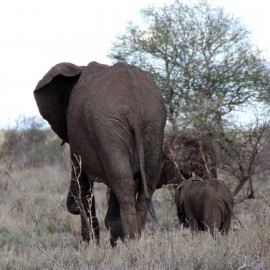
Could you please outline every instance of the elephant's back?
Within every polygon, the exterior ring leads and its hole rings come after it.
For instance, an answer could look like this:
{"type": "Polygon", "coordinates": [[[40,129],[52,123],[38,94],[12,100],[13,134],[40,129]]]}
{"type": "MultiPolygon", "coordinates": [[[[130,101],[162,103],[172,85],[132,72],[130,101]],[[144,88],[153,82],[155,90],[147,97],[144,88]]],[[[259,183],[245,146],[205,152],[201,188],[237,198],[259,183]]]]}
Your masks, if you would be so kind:
{"type": "Polygon", "coordinates": [[[123,63],[118,63],[97,74],[93,77],[90,73],[91,69],[87,67],[79,82],[74,89],[70,99],[69,112],[76,122],[83,120],[82,124],[91,122],[87,128],[93,131],[97,130],[97,126],[101,125],[108,130],[113,129],[117,126],[122,136],[126,136],[130,129],[140,129],[143,125],[147,134],[149,129],[152,134],[159,134],[163,133],[166,117],[165,104],[160,90],[154,82],[149,78],[145,72],[133,66],[123,63]]]}
{"type": "MultiPolygon", "coordinates": [[[[148,77],[144,72],[135,67],[123,63],[119,63],[111,67],[106,67],[98,72],[93,76],[90,71],[93,69],[93,64],[89,64],[81,76],[79,81],[73,90],[71,95],[67,113],[68,131],[70,139],[70,145],[72,149],[76,149],[79,153],[83,153],[88,156],[95,156],[97,167],[101,168],[99,154],[106,145],[105,152],[109,149],[120,151],[128,154],[134,172],[136,172],[138,160],[134,137],[134,130],[138,130],[142,131],[144,140],[158,144],[163,138],[163,133],[166,117],[165,108],[160,89],[148,77]]],[[[145,148],[153,147],[149,142],[145,148]]]]}
{"type": "Polygon", "coordinates": [[[94,76],[91,73],[91,66],[86,67],[86,71],[81,77],[80,81],[74,90],[74,94],[73,97],[76,105],[85,106],[86,104],[88,110],[96,111],[111,112],[115,113],[118,111],[125,111],[129,112],[130,110],[134,112],[139,111],[144,115],[152,112],[161,114],[165,112],[165,107],[161,92],[157,85],[151,80],[145,72],[136,67],[123,63],[118,63],[105,69],[94,76]],[[89,99],[87,106],[85,101],[89,99]],[[80,100],[83,95],[84,100],[80,100]]]}
{"type": "Polygon", "coordinates": [[[220,198],[222,198],[223,194],[223,188],[219,182],[218,180],[214,179],[203,180],[203,179],[198,180],[190,179],[190,183],[187,182],[189,187],[188,190],[188,196],[196,201],[205,201],[220,198]]]}
{"type": "Polygon", "coordinates": [[[197,186],[198,196],[200,196],[205,200],[213,200],[220,201],[225,200],[230,206],[230,208],[233,204],[233,197],[232,193],[222,180],[215,179],[210,179],[202,181],[198,181],[197,186]]]}

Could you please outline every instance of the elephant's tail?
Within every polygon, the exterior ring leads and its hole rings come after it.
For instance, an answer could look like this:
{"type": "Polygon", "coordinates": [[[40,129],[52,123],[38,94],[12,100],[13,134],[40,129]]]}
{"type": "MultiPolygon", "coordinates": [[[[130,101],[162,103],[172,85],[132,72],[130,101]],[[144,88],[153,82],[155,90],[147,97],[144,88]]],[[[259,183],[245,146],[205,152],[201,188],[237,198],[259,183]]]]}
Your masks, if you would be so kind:
{"type": "Polygon", "coordinates": [[[149,194],[147,184],[147,182],[145,170],[145,161],[144,152],[143,141],[143,137],[139,129],[135,130],[134,129],[135,140],[136,146],[138,153],[140,168],[141,177],[143,186],[143,188],[147,204],[149,212],[153,219],[159,224],[156,216],[154,207],[153,205],[152,198],[149,194]]]}

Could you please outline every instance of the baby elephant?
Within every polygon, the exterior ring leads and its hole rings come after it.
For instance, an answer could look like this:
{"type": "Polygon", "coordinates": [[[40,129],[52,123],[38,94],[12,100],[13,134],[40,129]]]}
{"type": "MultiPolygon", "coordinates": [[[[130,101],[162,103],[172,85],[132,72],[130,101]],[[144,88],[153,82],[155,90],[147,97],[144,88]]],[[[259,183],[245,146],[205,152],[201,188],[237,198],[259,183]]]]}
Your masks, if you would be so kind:
{"type": "Polygon", "coordinates": [[[219,230],[222,234],[227,234],[230,227],[234,201],[233,194],[224,183],[225,182],[215,179],[209,179],[205,180],[201,179],[188,179],[179,185],[176,190],[175,199],[177,210],[178,220],[182,223],[184,227],[190,227],[193,232],[209,230],[213,236],[215,229],[219,230]]]}

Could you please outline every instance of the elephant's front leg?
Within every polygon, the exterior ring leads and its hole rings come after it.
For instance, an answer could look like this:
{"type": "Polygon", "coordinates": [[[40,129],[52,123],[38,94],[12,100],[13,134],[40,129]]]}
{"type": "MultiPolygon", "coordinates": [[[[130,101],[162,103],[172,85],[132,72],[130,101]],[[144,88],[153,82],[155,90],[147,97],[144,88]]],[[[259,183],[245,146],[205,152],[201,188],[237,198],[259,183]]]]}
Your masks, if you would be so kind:
{"type": "Polygon", "coordinates": [[[71,180],[70,182],[70,186],[67,197],[66,204],[68,212],[74,215],[79,215],[81,212],[80,206],[78,202],[79,188],[78,182],[76,178],[74,177],[74,173],[72,172],[71,180]]]}
{"type": "Polygon", "coordinates": [[[72,203],[75,207],[79,209],[79,211],[81,218],[81,233],[82,241],[87,247],[91,238],[95,243],[99,244],[99,231],[100,229],[98,220],[96,214],[95,204],[94,189],[93,187],[94,183],[90,182],[88,178],[84,172],[79,158],[75,156],[71,156],[72,160],[72,176],[70,188],[67,203],[72,203]]]}
{"type": "Polygon", "coordinates": [[[88,178],[87,181],[82,184],[80,190],[81,212],[81,232],[82,240],[87,246],[91,238],[95,243],[99,244],[99,240],[100,236],[99,233],[100,229],[98,220],[96,215],[95,200],[93,187],[93,183],[92,182],[88,182],[88,178]]]}

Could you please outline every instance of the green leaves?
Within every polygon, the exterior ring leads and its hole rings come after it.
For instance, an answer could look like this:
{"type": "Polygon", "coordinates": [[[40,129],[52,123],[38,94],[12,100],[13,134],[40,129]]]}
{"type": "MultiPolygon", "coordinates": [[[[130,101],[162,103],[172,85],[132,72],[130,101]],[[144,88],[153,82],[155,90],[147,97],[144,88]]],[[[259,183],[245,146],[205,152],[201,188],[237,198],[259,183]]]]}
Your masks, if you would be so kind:
{"type": "Polygon", "coordinates": [[[192,120],[196,112],[201,119],[202,110],[208,116],[202,120],[207,121],[207,117],[214,119],[216,114],[221,115],[222,118],[227,114],[235,110],[237,106],[245,104],[250,99],[269,95],[270,68],[268,63],[263,57],[259,49],[253,45],[251,33],[243,26],[240,20],[225,12],[223,8],[212,6],[205,1],[200,1],[194,4],[183,4],[176,0],[173,4],[160,7],[148,7],[141,11],[143,23],[139,25],[129,24],[125,33],[117,38],[109,55],[112,59],[124,61],[134,64],[149,72],[162,90],[166,101],[168,112],[168,118],[172,125],[176,125],[182,115],[188,116],[188,112],[192,112],[192,120]]]}

